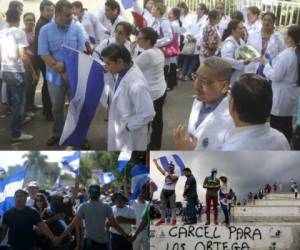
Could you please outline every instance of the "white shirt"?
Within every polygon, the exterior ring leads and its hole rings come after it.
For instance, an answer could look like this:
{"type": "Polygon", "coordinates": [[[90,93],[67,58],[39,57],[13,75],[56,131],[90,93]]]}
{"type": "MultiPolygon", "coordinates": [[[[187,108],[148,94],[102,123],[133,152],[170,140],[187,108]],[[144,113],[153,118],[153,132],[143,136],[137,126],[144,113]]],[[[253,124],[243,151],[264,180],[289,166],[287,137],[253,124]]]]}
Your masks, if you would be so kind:
{"type": "Polygon", "coordinates": [[[141,203],[137,200],[133,200],[130,205],[130,208],[135,212],[136,220],[136,226],[138,226],[140,224],[142,215],[148,203],[146,201],[143,203],[141,203]]]}
{"type": "Polygon", "coordinates": [[[33,199],[29,197],[28,197],[26,202],[26,206],[31,207],[35,206],[34,205],[34,199],[33,199]]]}
{"type": "Polygon", "coordinates": [[[261,20],[257,20],[253,23],[248,22],[248,21],[244,23],[244,25],[247,31],[248,35],[248,36],[256,32],[259,32],[261,30],[262,26],[261,22],[259,21],[261,20]]]}
{"type": "Polygon", "coordinates": [[[144,50],[135,60],[136,65],[140,68],[146,79],[148,84],[149,84],[150,94],[153,101],[159,98],[164,95],[165,92],[167,87],[166,82],[164,76],[164,67],[165,59],[163,53],[157,48],[150,48],[152,49],[144,50]]]}
{"type": "Polygon", "coordinates": [[[177,173],[173,173],[175,174],[171,174],[171,176],[177,176],[178,178],[175,182],[173,181],[167,176],[165,178],[163,189],[168,190],[175,190],[176,185],[179,178],[179,174],[177,173]]]}
{"type": "Polygon", "coordinates": [[[180,16],[180,20],[182,23],[182,33],[185,35],[187,35],[187,31],[188,32],[190,28],[193,24],[195,20],[195,15],[190,13],[185,16],[180,16]]]}
{"type": "MultiPolygon", "coordinates": [[[[130,208],[126,205],[122,208],[118,208],[117,206],[113,206],[112,209],[114,216],[115,217],[120,216],[131,219],[136,219],[135,212],[130,208]]],[[[119,224],[127,234],[130,234],[131,230],[131,225],[129,224],[125,224],[121,223],[119,224]]],[[[112,233],[120,235],[120,233],[113,227],[111,227],[110,230],[112,233]]]]}
{"type": "Polygon", "coordinates": [[[12,28],[7,28],[3,29],[0,33],[0,43],[1,63],[2,71],[5,72],[5,71],[10,72],[25,72],[24,65],[19,55],[19,49],[28,47],[29,45],[26,36],[25,32],[22,29],[14,27],[10,27],[12,28]]]}
{"type": "Polygon", "coordinates": [[[222,37],[223,33],[227,28],[230,21],[231,20],[229,16],[223,15],[220,21],[217,26],[218,32],[219,30],[220,37],[222,37]]]}
{"type": "Polygon", "coordinates": [[[227,61],[231,66],[233,70],[233,72],[231,76],[230,84],[232,85],[244,72],[244,68],[245,68],[244,64],[242,60],[236,60],[235,57],[235,51],[241,46],[245,45],[245,43],[241,38],[238,44],[237,40],[232,36],[230,36],[222,43],[221,48],[221,57],[227,61]]]}
{"type": "Polygon", "coordinates": [[[147,9],[143,8],[138,4],[138,0],[133,0],[133,7],[134,11],[135,11],[140,14],[144,17],[147,23],[147,27],[151,27],[155,19],[152,15],[147,9]]]}
{"type": "Polygon", "coordinates": [[[103,12],[100,12],[98,18],[103,27],[107,30],[106,31],[110,32],[110,35],[106,34],[105,33],[103,39],[109,38],[110,37],[114,37],[115,35],[115,29],[118,23],[122,21],[125,21],[123,17],[119,15],[118,16],[114,22],[115,23],[110,22],[112,21],[108,19],[105,14],[103,15],[100,14],[103,12]]]}
{"type": "Polygon", "coordinates": [[[298,75],[298,65],[296,53],[294,48],[287,48],[278,55],[273,67],[269,64],[266,65],[264,69],[264,73],[268,79],[272,80],[273,100],[271,114],[277,116],[296,116],[298,102],[299,96],[299,91],[297,87],[298,75]]]}
{"type": "MultiPolygon", "coordinates": [[[[195,16],[192,24],[187,31],[187,35],[190,35],[197,40],[196,41],[197,46],[201,46],[202,45],[203,35],[203,30],[204,28],[207,24],[208,23],[208,19],[207,15],[203,15],[199,20],[198,17],[199,16],[195,16]]],[[[195,51],[195,54],[199,54],[199,51],[195,51]]]]}
{"type": "Polygon", "coordinates": [[[266,124],[235,128],[229,132],[225,139],[222,149],[224,151],[237,151],[250,150],[250,151],[254,150],[269,151],[275,151],[291,150],[288,142],[284,135],[280,132],[270,127],[270,126],[267,122],[266,124]]]}
{"type": "Polygon", "coordinates": [[[104,36],[106,29],[99,21],[96,16],[89,12],[85,11],[81,19],[81,23],[83,26],[89,37],[91,37],[95,39],[97,44],[104,36]]]}

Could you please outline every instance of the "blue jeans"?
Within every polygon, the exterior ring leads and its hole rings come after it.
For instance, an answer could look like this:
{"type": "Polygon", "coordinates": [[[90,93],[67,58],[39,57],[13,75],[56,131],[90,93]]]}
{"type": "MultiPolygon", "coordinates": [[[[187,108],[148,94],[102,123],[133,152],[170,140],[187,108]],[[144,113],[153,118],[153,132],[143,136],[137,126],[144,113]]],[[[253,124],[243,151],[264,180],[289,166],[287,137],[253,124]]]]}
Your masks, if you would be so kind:
{"type": "Polygon", "coordinates": [[[197,196],[188,196],[187,199],[187,204],[186,211],[188,219],[188,222],[192,223],[196,223],[197,221],[196,208],[197,200],[197,196]]]}
{"type": "Polygon", "coordinates": [[[25,82],[25,73],[11,72],[3,72],[3,81],[6,82],[7,86],[7,93],[8,105],[9,105],[12,112],[11,127],[11,136],[16,138],[20,136],[21,134],[21,129],[24,117],[25,99],[25,93],[26,89],[25,82]]]}
{"type": "Polygon", "coordinates": [[[199,56],[197,55],[185,55],[183,61],[182,72],[183,76],[186,76],[191,77],[192,73],[194,73],[199,65],[199,56]]]}

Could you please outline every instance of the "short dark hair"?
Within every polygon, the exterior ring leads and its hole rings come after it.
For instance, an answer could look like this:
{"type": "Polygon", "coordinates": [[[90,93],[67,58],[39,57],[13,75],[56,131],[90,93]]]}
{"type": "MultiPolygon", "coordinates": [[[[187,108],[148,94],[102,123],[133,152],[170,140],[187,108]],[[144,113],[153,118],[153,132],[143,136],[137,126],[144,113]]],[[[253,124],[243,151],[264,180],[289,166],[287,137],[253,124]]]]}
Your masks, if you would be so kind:
{"type": "Polygon", "coordinates": [[[262,15],[262,19],[266,16],[270,16],[275,24],[276,18],[276,17],[274,13],[270,12],[267,12],[262,15]]]}
{"type": "Polygon", "coordinates": [[[216,10],[211,10],[208,14],[208,18],[211,22],[211,20],[216,20],[220,15],[220,13],[216,10]]]}
{"type": "Polygon", "coordinates": [[[30,12],[28,12],[23,15],[23,19],[24,21],[27,16],[32,16],[35,22],[36,19],[34,13],[30,12]]]}
{"type": "Polygon", "coordinates": [[[120,6],[118,2],[114,0],[110,0],[106,2],[105,5],[107,7],[111,9],[112,10],[117,10],[118,14],[120,14],[120,6]]]}
{"type": "Polygon", "coordinates": [[[130,53],[126,47],[122,45],[114,44],[112,44],[102,50],[101,55],[102,58],[107,58],[111,61],[115,62],[119,59],[121,59],[127,63],[130,63],[132,60],[130,53]]]}
{"type": "Polygon", "coordinates": [[[40,4],[40,12],[44,12],[42,11],[44,10],[46,6],[51,6],[55,7],[55,4],[52,2],[48,0],[43,0],[40,4]]]}
{"type": "Polygon", "coordinates": [[[158,35],[156,31],[153,28],[149,27],[145,27],[147,28],[142,28],[140,31],[140,32],[142,35],[144,39],[145,40],[150,41],[151,46],[152,45],[155,45],[157,41],[158,37],[158,35]]]}
{"type": "Polygon", "coordinates": [[[12,1],[9,3],[8,10],[15,10],[19,7],[23,7],[23,3],[19,1],[12,1]]]}
{"type": "Polygon", "coordinates": [[[132,34],[133,30],[133,28],[131,24],[125,21],[121,21],[123,22],[119,22],[116,26],[115,28],[116,30],[118,26],[122,26],[123,27],[125,32],[128,37],[132,34]]]}
{"type": "Polygon", "coordinates": [[[272,106],[272,101],[273,95],[271,86],[268,81],[264,78],[258,75],[254,74],[243,74],[233,85],[231,89],[231,96],[233,100],[238,117],[241,121],[253,124],[260,124],[265,123],[270,115],[270,113],[272,106]]]}
{"type": "Polygon", "coordinates": [[[240,11],[236,11],[232,13],[230,17],[231,19],[238,20],[241,22],[244,22],[244,16],[242,12],[240,11]]]}
{"type": "Polygon", "coordinates": [[[253,14],[259,16],[261,11],[260,10],[258,7],[254,6],[250,6],[249,8],[248,6],[248,11],[249,11],[253,14]]]}
{"type": "Polygon", "coordinates": [[[82,2],[78,1],[76,1],[72,3],[72,6],[79,9],[83,9],[83,5],[82,2]]]}
{"type": "Polygon", "coordinates": [[[183,171],[185,172],[186,171],[190,173],[192,173],[191,169],[189,168],[184,168],[183,171]]]}
{"type": "Polygon", "coordinates": [[[55,8],[55,13],[62,13],[64,9],[64,8],[68,8],[70,9],[72,8],[72,4],[67,0],[60,0],[56,3],[55,8]]]}
{"type": "Polygon", "coordinates": [[[9,23],[13,23],[20,22],[20,17],[21,19],[19,12],[15,9],[8,9],[8,11],[6,13],[6,21],[9,23]]]}

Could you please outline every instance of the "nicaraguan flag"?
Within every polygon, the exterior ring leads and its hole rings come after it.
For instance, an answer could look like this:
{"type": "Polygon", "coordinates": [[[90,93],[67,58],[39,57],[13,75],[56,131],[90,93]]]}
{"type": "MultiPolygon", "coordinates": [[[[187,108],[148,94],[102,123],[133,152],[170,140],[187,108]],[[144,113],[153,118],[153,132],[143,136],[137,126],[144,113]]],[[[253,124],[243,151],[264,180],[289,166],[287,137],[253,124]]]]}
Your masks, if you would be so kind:
{"type": "Polygon", "coordinates": [[[15,191],[22,188],[23,184],[26,174],[26,170],[27,170],[26,166],[23,166],[14,173],[11,175],[0,181],[0,215],[1,217],[4,213],[4,212],[11,208],[15,206],[14,197],[15,191]]]}
{"type": "Polygon", "coordinates": [[[63,157],[61,164],[63,165],[63,169],[64,169],[71,172],[76,173],[74,174],[79,175],[80,173],[80,151],[75,151],[72,155],[63,157]]]}
{"type": "Polygon", "coordinates": [[[69,108],[61,138],[59,143],[60,145],[81,146],[86,138],[89,127],[91,123],[104,88],[104,81],[103,68],[100,63],[91,57],[81,52],[65,47],[64,48],[64,61],[66,69],[67,78],[70,86],[70,93],[71,91],[69,108]]]}
{"type": "Polygon", "coordinates": [[[61,178],[60,177],[62,176],[59,175],[56,180],[55,185],[56,186],[54,186],[56,191],[60,191],[61,189],[61,178]]]}
{"type": "Polygon", "coordinates": [[[133,200],[137,199],[138,196],[143,186],[149,179],[149,167],[146,166],[142,164],[137,164],[131,169],[130,173],[131,179],[131,195],[130,199],[133,200]]]}
{"type": "Polygon", "coordinates": [[[133,0],[122,0],[122,3],[124,7],[124,9],[128,9],[133,7],[133,0]]]}
{"type": "Polygon", "coordinates": [[[185,167],[185,165],[181,158],[178,154],[173,154],[172,156],[168,158],[167,156],[163,156],[159,158],[160,161],[163,168],[166,170],[168,169],[170,163],[172,163],[175,167],[175,171],[179,171],[180,174],[183,175],[183,170],[185,167]]]}
{"type": "Polygon", "coordinates": [[[6,175],[6,172],[4,168],[2,167],[0,167],[0,176],[2,176],[6,175]]]}
{"type": "Polygon", "coordinates": [[[118,158],[118,164],[117,168],[119,172],[123,172],[126,166],[130,160],[131,159],[132,151],[121,151],[118,158]]]}
{"type": "Polygon", "coordinates": [[[110,183],[116,179],[112,172],[103,172],[105,173],[101,173],[99,176],[99,182],[101,187],[103,187],[105,185],[110,183]]]}

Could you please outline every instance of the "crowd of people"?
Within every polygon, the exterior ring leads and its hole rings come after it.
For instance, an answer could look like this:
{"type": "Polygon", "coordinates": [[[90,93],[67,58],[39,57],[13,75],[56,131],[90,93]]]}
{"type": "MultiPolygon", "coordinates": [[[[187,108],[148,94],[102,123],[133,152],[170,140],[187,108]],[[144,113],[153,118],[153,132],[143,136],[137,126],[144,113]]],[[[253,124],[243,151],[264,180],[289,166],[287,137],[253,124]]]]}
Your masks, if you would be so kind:
{"type": "MultiPolygon", "coordinates": [[[[286,150],[299,148],[299,115],[297,116],[300,55],[300,26],[289,26],[284,36],[276,30],[276,16],[270,12],[262,13],[255,5],[233,12],[230,17],[225,14],[225,5],[221,1],[210,11],[204,3],[198,5],[195,14],[191,12],[185,2],[180,2],[177,7],[168,8],[162,1],[146,0],[142,7],[137,0],[133,0],[133,10],[144,20],[142,28],[136,18],[133,24],[126,21],[122,16],[120,4],[113,0],[108,0],[97,16],[87,10],[81,1],[70,2],[66,0],[60,0],[55,4],[47,0],[43,0],[40,5],[40,16],[35,26],[36,16],[32,13],[23,14],[24,30],[19,27],[23,11],[23,3],[16,1],[11,1],[5,17],[1,22],[0,28],[1,50],[2,94],[1,103],[7,103],[11,114],[11,140],[16,141],[32,140],[33,136],[22,131],[23,124],[31,120],[36,110],[35,98],[36,86],[42,76],[42,100],[45,119],[53,122],[52,134],[46,143],[49,147],[59,144],[65,123],[65,99],[70,93],[62,47],[66,46],[85,53],[103,62],[105,70],[104,76],[105,92],[101,102],[108,110],[107,150],[161,150],[163,132],[163,109],[168,92],[178,85],[177,78],[182,81],[193,80],[196,94],[187,126],[180,124],[174,131],[174,145],[181,150],[286,150]],[[236,50],[248,44],[256,50],[259,56],[251,59],[240,59],[236,57],[236,50]]],[[[81,149],[89,149],[89,144],[86,139],[81,145],[81,149]]]]}
{"type": "Polygon", "coordinates": [[[5,212],[2,216],[2,220],[0,233],[1,249],[30,250],[37,250],[56,249],[67,250],[74,249],[78,250],[82,249],[89,250],[117,250],[122,249],[133,250],[145,250],[150,249],[149,234],[149,200],[151,199],[148,182],[143,186],[136,200],[129,199],[130,193],[125,182],[121,188],[114,192],[107,188],[102,188],[97,184],[91,184],[87,189],[79,185],[79,176],[76,176],[75,187],[67,188],[65,187],[52,191],[41,189],[36,181],[32,181],[27,185],[27,189],[20,189],[16,191],[14,196],[15,206],[5,212]]]}
{"type": "MultiPolygon", "coordinates": [[[[236,196],[229,183],[228,177],[224,176],[217,177],[217,169],[212,169],[211,174],[204,179],[203,188],[206,189],[205,207],[206,219],[205,225],[210,225],[210,221],[211,207],[213,207],[214,221],[215,226],[219,224],[218,215],[219,214],[218,210],[219,204],[224,216],[224,221],[221,223],[230,226],[230,211],[232,206],[236,201],[236,196]]],[[[176,217],[176,185],[180,175],[176,173],[174,164],[170,162],[167,169],[162,168],[155,158],[153,162],[161,174],[165,176],[164,185],[160,194],[161,218],[157,221],[156,226],[158,226],[167,223],[169,210],[171,211],[170,218],[171,216],[170,224],[175,226],[177,222],[176,217]]],[[[186,180],[183,192],[183,198],[186,204],[183,212],[185,217],[184,225],[196,224],[199,222],[197,215],[200,211],[200,221],[201,219],[201,213],[203,206],[199,199],[197,189],[197,181],[190,168],[185,168],[183,171],[186,180]]]]}

